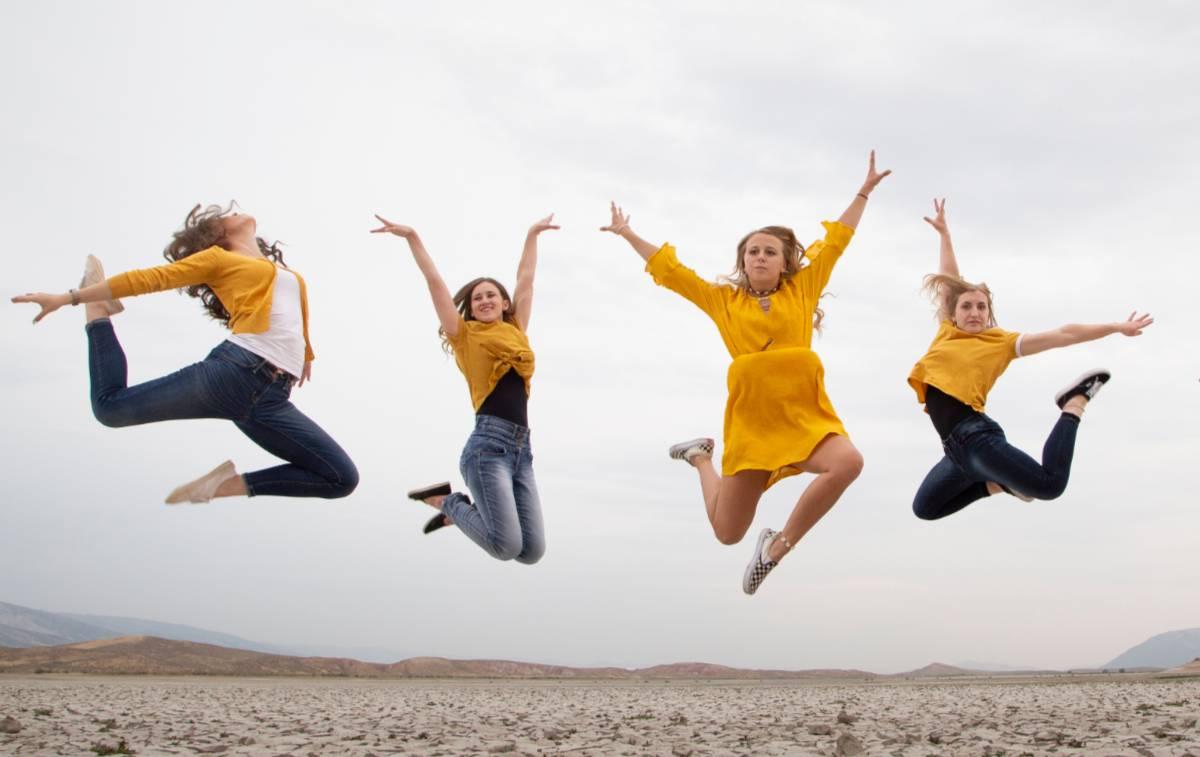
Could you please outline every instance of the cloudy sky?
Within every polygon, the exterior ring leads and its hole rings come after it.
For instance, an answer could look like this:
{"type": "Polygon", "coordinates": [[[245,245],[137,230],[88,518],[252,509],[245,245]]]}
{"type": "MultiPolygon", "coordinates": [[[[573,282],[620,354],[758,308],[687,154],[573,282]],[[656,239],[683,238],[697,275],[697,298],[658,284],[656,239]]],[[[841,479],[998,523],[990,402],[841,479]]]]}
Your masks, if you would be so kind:
{"type": "MultiPolygon", "coordinates": [[[[144,617],[210,628],[268,642],[380,648],[392,653],[639,666],[685,659],[774,668],[854,667],[885,672],[960,660],[1057,667],[1100,664],[1155,633],[1200,625],[1195,462],[1200,454],[1200,361],[1195,334],[1200,11],[1193,3],[761,3],[735,11],[729,3],[453,3],[225,2],[5,3],[0,11],[0,67],[6,115],[0,122],[0,216],[6,236],[3,295],[73,286],[88,252],[101,256],[110,273],[161,263],[161,249],[193,203],[237,200],[309,282],[315,375],[292,399],[337,438],[360,465],[362,486],[342,501],[260,498],[169,509],[162,496],[229,456],[245,471],[273,462],[226,421],[186,421],[113,431],[90,417],[83,312],[66,309],[31,328],[32,307],[11,305],[0,323],[3,497],[0,537],[0,600],[51,610],[144,617]],[[682,259],[709,278],[729,271],[738,237],[763,223],[787,223],[808,241],[854,197],[871,148],[894,174],[880,186],[830,286],[825,334],[818,341],[830,396],[867,461],[863,476],[751,599],[739,589],[752,541],[726,548],[711,537],[692,470],[665,457],[670,443],[697,435],[720,437],[728,359],[714,328],[694,306],[653,285],[627,244],[596,231],[616,198],[645,238],[676,243],[682,259]],[[904,378],[936,330],[919,279],[937,266],[937,237],[920,219],[943,194],[964,275],[992,285],[1001,326],[1027,332],[1151,311],[1158,322],[1140,339],[1116,337],[1015,362],[990,396],[989,409],[1015,443],[1036,454],[1056,417],[1052,394],[1083,369],[1103,364],[1115,377],[1084,418],[1068,493],[1053,503],[994,497],[940,523],[919,522],[909,511],[913,492],[941,449],[904,378]],[[529,416],[549,539],[547,557],[535,567],[494,562],[455,530],[421,536],[428,509],[403,498],[408,488],[457,475],[458,454],[473,424],[465,382],[441,351],[427,292],[402,241],[369,235],[374,211],[417,228],[451,286],[485,273],[511,282],[527,225],[553,211],[563,230],[544,235],[530,338],[539,358],[529,416]]],[[[166,293],[132,300],[116,323],[136,382],[162,375],[203,357],[223,336],[194,300],[166,293]]],[[[808,478],[791,478],[764,496],[753,529],[781,525],[808,478]]]]}

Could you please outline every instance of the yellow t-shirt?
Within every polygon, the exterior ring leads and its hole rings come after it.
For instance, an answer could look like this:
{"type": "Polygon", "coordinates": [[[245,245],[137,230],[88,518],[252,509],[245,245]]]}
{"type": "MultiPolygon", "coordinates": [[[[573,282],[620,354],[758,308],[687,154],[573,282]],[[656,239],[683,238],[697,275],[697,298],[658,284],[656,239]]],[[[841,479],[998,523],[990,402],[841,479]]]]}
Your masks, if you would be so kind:
{"type": "Polygon", "coordinates": [[[1020,356],[1018,349],[1020,334],[991,327],[975,335],[959,329],[947,319],[941,323],[937,333],[926,353],[914,366],[907,381],[915,389],[919,403],[926,402],[926,386],[931,385],[982,413],[988,392],[1013,359],[1020,356]]]}
{"type": "Polygon", "coordinates": [[[447,339],[454,351],[456,363],[466,379],[474,408],[476,412],[494,389],[499,381],[508,370],[513,370],[524,380],[527,397],[530,391],[531,378],[534,372],[535,358],[525,333],[517,324],[501,321],[486,323],[475,320],[466,321],[460,317],[457,334],[447,339]]]}

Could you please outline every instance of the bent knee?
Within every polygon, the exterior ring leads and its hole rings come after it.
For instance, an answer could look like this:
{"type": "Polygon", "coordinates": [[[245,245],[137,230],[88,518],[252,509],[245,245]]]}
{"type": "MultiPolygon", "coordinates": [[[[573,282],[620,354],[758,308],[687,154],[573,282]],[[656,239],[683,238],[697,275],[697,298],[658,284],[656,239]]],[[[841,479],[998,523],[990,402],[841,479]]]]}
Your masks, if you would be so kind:
{"type": "Polygon", "coordinates": [[[839,456],[837,461],[833,467],[833,471],[849,481],[852,481],[858,478],[862,471],[865,463],[863,455],[854,447],[839,456]]]}
{"type": "Polygon", "coordinates": [[[329,499],[342,498],[348,496],[357,488],[360,480],[359,472],[353,463],[348,460],[337,469],[334,476],[330,478],[331,489],[328,495],[329,499]]]}
{"type": "Polygon", "coordinates": [[[111,404],[100,401],[93,400],[92,405],[93,415],[103,426],[113,428],[126,427],[134,424],[132,418],[128,414],[120,412],[118,408],[111,404]]]}
{"type": "Polygon", "coordinates": [[[536,564],[544,557],[545,551],[545,547],[544,543],[538,543],[531,546],[527,545],[520,555],[515,556],[515,560],[520,563],[530,565],[536,564]]]}
{"type": "Polygon", "coordinates": [[[739,543],[745,535],[746,529],[740,529],[722,528],[714,527],[714,534],[719,542],[724,545],[733,545],[739,543]]]}
{"type": "Polygon", "coordinates": [[[503,561],[509,561],[514,560],[520,556],[522,551],[522,544],[519,538],[513,538],[492,536],[485,542],[484,547],[488,554],[494,558],[503,561]]]}

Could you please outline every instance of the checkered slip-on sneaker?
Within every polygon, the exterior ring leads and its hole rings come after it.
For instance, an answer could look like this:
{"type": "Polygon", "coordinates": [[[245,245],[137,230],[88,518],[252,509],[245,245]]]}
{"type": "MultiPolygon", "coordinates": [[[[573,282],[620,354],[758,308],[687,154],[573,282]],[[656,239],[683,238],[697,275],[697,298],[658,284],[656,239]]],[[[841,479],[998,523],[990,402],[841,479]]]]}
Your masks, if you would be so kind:
{"type": "Polygon", "coordinates": [[[698,438],[682,442],[674,445],[669,448],[669,456],[673,459],[683,460],[690,463],[695,456],[702,455],[707,455],[711,457],[714,447],[714,440],[710,438],[698,438]]]}
{"type": "Polygon", "coordinates": [[[744,592],[749,595],[753,595],[766,577],[779,563],[766,560],[764,556],[764,546],[775,536],[776,532],[766,527],[759,535],[753,555],[745,570],[742,586],[744,592]]]}
{"type": "Polygon", "coordinates": [[[1058,407],[1062,409],[1068,400],[1077,395],[1085,396],[1089,401],[1095,397],[1106,382],[1110,380],[1112,374],[1104,369],[1094,369],[1083,374],[1073,382],[1056,394],[1055,401],[1058,407]]]}

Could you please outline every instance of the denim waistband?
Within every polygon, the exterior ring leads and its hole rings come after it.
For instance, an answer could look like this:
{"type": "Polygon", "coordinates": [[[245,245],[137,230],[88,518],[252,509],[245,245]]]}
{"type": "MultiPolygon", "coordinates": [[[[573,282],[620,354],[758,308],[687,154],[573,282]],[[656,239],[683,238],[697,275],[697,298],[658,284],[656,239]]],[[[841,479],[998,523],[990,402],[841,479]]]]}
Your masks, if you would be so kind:
{"type": "Polygon", "coordinates": [[[1001,426],[984,413],[977,413],[963,419],[951,429],[949,436],[943,440],[943,444],[963,441],[968,437],[976,433],[1001,431],[1001,426]]]}
{"type": "Polygon", "coordinates": [[[494,438],[498,440],[510,441],[518,444],[527,445],[530,439],[530,428],[495,416],[484,414],[476,415],[476,421],[474,433],[494,438]]]}
{"type": "Polygon", "coordinates": [[[290,384],[296,380],[291,374],[275,365],[268,360],[252,352],[237,344],[226,340],[219,344],[210,352],[209,357],[219,359],[233,364],[253,372],[272,381],[283,380],[290,384]]]}

